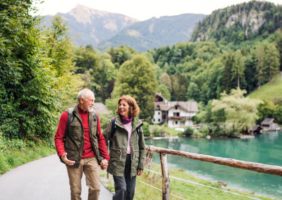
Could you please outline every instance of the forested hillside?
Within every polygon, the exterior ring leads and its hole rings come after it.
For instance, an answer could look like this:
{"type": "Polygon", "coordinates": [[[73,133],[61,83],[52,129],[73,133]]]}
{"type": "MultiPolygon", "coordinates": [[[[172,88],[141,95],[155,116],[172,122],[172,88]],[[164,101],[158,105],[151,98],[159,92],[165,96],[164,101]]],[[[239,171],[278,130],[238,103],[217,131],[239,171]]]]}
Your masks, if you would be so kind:
{"type": "Polygon", "coordinates": [[[136,23],[126,28],[112,38],[102,42],[98,44],[98,49],[102,50],[106,50],[112,46],[117,47],[120,45],[125,45],[130,47],[138,51],[144,52],[148,50],[161,47],[161,46],[172,45],[180,42],[189,41],[194,27],[198,21],[203,19],[205,15],[201,14],[181,14],[183,15],[171,16],[165,16],[158,18],[154,18],[136,23]]]}
{"type": "MultiPolygon", "coordinates": [[[[101,41],[109,39],[126,27],[139,21],[133,18],[120,14],[112,13],[104,11],[96,10],[79,4],[68,13],[60,13],[56,14],[63,18],[64,22],[68,24],[71,37],[80,36],[71,41],[75,45],[81,45],[85,46],[88,44],[95,46],[101,41]]],[[[41,26],[45,26],[50,27],[52,23],[51,20],[54,16],[46,16],[41,23],[41,26]]]]}
{"type": "Polygon", "coordinates": [[[212,14],[207,16],[195,26],[191,39],[191,41],[220,41],[220,43],[225,45],[229,43],[235,44],[239,44],[244,41],[248,40],[252,40],[258,37],[261,38],[266,38],[276,30],[282,26],[282,6],[276,5],[272,3],[264,1],[257,1],[253,0],[248,2],[227,7],[226,8],[217,10],[212,12],[212,14]]]}

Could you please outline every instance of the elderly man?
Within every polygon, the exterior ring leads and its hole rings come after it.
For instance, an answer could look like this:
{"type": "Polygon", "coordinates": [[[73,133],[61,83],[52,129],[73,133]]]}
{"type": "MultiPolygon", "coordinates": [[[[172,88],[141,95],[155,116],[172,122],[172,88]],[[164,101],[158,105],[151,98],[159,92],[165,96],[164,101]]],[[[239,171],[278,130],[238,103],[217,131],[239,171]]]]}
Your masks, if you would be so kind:
{"type": "Polygon", "coordinates": [[[71,194],[71,200],[81,200],[81,180],[83,172],[86,178],[86,183],[89,188],[88,200],[98,200],[100,191],[99,165],[101,165],[101,169],[106,169],[108,165],[109,157],[105,143],[105,139],[101,133],[100,120],[98,115],[94,113],[93,108],[95,99],[94,94],[90,89],[83,89],[78,94],[78,104],[73,108],[69,108],[68,111],[63,112],[61,116],[55,138],[55,143],[57,152],[62,162],[66,164],[69,179],[71,194]]]}

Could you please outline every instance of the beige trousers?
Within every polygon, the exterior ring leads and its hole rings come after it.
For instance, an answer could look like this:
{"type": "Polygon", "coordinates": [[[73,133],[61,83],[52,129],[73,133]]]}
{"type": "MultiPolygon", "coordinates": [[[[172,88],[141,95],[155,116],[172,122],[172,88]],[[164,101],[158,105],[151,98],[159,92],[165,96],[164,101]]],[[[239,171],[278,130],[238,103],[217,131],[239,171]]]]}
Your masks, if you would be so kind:
{"type": "Polygon", "coordinates": [[[88,200],[97,200],[99,199],[100,187],[100,182],[99,167],[96,157],[91,157],[93,158],[87,158],[83,159],[82,158],[80,163],[79,168],[70,168],[68,165],[67,168],[71,192],[71,200],[81,200],[81,181],[83,173],[85,174],[86,182],[86,184],[89,188],[88,196],[88,200]]]}

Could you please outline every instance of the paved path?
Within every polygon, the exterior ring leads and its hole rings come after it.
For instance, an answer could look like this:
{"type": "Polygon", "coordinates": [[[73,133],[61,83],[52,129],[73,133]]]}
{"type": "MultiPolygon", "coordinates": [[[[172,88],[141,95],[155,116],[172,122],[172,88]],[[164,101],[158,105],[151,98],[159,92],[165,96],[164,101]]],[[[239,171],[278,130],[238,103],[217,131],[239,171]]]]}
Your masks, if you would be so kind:
{"type": "MultiPolygon", "coordinates": [[[[70,200],[70,191],[68,178],[67,171],[65,165],[61,163],[56,155],[53,155],[34,161],[18,167],[8,172],[0,177],[0,200],[66,200],[70,200]]],[[[101,184],[101,189],[100,196],[99,200],[112,200],[112,194],[101,184]]],[[[82,182],[82,199],[87,200],[88,191],[88,187],[86,185],[85,178],[83,175],[82,182]]]]}

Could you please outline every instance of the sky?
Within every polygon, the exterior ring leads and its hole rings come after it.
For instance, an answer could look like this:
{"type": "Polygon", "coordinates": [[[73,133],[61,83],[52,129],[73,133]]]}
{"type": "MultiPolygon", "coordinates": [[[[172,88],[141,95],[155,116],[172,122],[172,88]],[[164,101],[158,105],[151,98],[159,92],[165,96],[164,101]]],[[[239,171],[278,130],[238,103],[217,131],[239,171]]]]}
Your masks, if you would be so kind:
{"type": "MultiPolygon", "coordinates": [[[[63,13],[67,13],[72,9],[78,4],[85,5],[85,6],[99,10],[115,13],[123,14],[136,19],[143,21],[154,17],[179,15],[184,13],[207,14],[205,15],[211,14],[213,10],[224,8],[228,6],[244,2],[248,2],[250,0],[183,0],[172,0],[170,1],[164,0],[103,0],[45,0],[44,4],[36,4],[39,9],[39,15],[54,15],[59,12],[63,13]]],[[[282,5],[282,0],[270,0],[269,2],[282,5]]]]}

